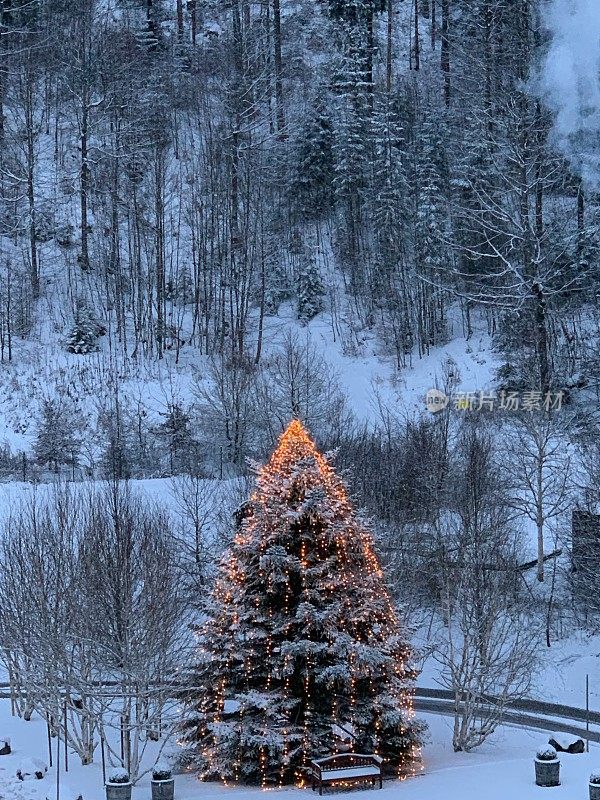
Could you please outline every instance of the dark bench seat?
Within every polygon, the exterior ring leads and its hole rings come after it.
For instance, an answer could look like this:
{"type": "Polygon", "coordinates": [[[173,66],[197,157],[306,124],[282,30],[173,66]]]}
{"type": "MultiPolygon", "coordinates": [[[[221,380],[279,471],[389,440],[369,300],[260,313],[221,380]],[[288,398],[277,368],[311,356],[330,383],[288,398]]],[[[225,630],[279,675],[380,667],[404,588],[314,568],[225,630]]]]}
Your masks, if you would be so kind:
{"type": "Polygon", "coordinates": [[[382,760],[379,756],[372,754],[344,753],[310,761],[310,774],[313,792],[318,786],[320,796],[324,786],[342,783],[348,784],[362,782],[371,782],[374,787],[377,782],[382,789],[382,777],[381,766],[382,760]]]}

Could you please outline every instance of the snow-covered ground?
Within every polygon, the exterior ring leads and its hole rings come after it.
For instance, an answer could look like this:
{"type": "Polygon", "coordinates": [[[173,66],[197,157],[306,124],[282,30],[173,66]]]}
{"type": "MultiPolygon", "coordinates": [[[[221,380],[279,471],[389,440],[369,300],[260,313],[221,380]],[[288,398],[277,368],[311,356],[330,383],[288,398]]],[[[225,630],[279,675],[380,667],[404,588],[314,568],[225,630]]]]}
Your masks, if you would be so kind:
{"type": "MultiPolygon", "coordinates": [[[[193,401],[193,384],[205,380],[208,361],[193,348],[183,349],[177,364],[172,354],[167,353],[163,361],[124,362],[116,367],[104,341],[100,352],[83,356],[66,353],[56,336],[44,331],[37,342],[14,340],[14,361],[2,365],[0,380],[0,444],[8,444],[13,452],[30,452],[35,439],[44,399],[57,398],[72,410],[73,418],[86,434],[90,455],[95,455],[104,443],[96,421],[99,409],[112,403],[112,380],[118,371],[122,397],[142,408],[151,422],[160,422],[160,416],[174,399],[186,406],[193,401]]],[[[435,347],[421,359],[414,353],[409,364],[398,370],[391,355],[383,354],[375,330],[356,330],[354,321],[346,318],[336,319],[329,313],[320,314],[307,325],[300,325],[291,304],[283,304],[277,315],[265,319],[263,352],[266,356],[279,350],[290,335],[302,344],[307,343],[329,365],[352,412],[361,423],[374,424],[379,421],[382,406],[402,416],[425,413],[425,392],[441,383],[445,366],[452,361],[458,377],[456,391],[476,391],[490,389],[499,363],[483,320],[476,318],[472,337],[465,338],[460,320],[452,321],[452,338],[447,344],[435,347]]]]}
{"type": "MultiPolygon", "coordinates": [[[[401,782],[395,781],[386,783],[378,799],[429,800],[438,797],[455,797],[464,800],[504,800],[508,797],[523,800],[538,798],[542,790],[535,786],[533,759],[536,748],[547,741],[542,733],[507,727],[502,728],[476,752],[469,754],[453,752],[451,744],[451,719],[430,715],[420,715],[429,725],[430,741],[423,750],[423,775],[401,782]]],[[[20,782],[13,778],[20,761],[30,757],[48,760],[45,725],[39,718],[27,723],[11,717],[7,700],[0,703],[0,729],[10,736],[13,744],[13,755],[0,757],[0,798],[7,800],[56,800],[56,772],[54,767],[42,781],[20,782]]],[[[554,800],[576,800],[587,796],[587,783],[590,772],[600,767],[600,747],[592,745],[589,754],[563,755],[561,761],[561,786],[553,791],[554,800]]],[[[98,752],[95,764],[83,767],[71,756],[68,775],[64,773],[64,763],[61,759],[61,799],[73,800],[81,793],[84,800],[100,800],[104,795],[100,757],[98,752]]],[[[242,800],[257,800],[265,794],[259,789],[198,782],[193,776],[178,774],[176,778],[176,800],[232,800],[237,796],[242,800]]],[[[277,796],[301,798],[311,796],[310,789],[270,789],[277,796]]],[[[143,800],[150,797],[149,776],[133,789],[133,800],[143,800]]],[[[355,789],[352,796],[374,791],[370,789],[355,789]]]]}
{"type": "MultiPolygon", "coordinates": [[[[540,641],[539,662],[536,673],[532,677],[532,684],[528,696],[534,699],[581,708],[585,708],[586,700],[586,674],[588,677],[590,710],[600,712],[600,636],[588,636],[582,632],[574,632],[569,635],[565,633],[565,638],[555,640],[550,648],[545,647],[545,642],[540,641]]],[[[439,679],[439,664],[432,658],[428,658],[422,665],[422,671],[418,679],[418,686],[433,688],[445,688],[439,679]]]]}
{"type": "MultiPolygon", "coordinates": [[[[459,379],[455,388],[457,392],[490,390],[493,385],[493,375],[499,364],[497,354],[493,352],[491,337],[486,333],[483,320],[478,320],[471,337],[467,339],[462,333],[458,319],[453,323],[453,336],[447,344],[435,347],[420,359],[416,354],[403,370],[394,369],[393,358],[380,355],[376,336],[370,331],[352,332],[352,343],[343,337],[334,336],[330,314],[321,314],[304,327],[298,325],[291,307],[282,307],[277,317],[268,318],[265,327],[265,338],[270,348],[276,348],[287,332],[292,332],[302,339],[306,338],[328,363],[337,377],[351,409],[358,419],[367,423],[377,419],[379,401],[389,405],[394,411],[409,414],[425,412],[425,392],[442,382],[444,367],[451,360],[456,366],[459,379]]],[[[350,337],[351,324],[342,326],[343,333],[350,337]]]]}
{"type": "Polygon", "coordinates": [[[557,640],[550,649],[545,648],[541,655],[541,666],[535,681],[536,688],[535,695],[541,699],[585,708],[586,674],[589,680],[590,707],[596,711],[600,710],[600,636],[588,636],[582,632],[576,632],[563,639],[557,640]]]}

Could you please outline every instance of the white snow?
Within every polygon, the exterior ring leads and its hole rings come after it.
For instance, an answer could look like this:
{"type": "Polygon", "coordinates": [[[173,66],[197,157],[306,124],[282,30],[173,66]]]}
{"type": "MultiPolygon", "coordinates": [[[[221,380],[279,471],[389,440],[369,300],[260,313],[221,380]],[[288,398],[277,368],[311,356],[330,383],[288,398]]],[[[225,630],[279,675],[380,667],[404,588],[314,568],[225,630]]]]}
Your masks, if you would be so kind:
{"type": "MultiPolygon", "coordinates": [[[[454,753],[451,745],[452,719],[426,714],[419,714],[430,726],[430,739],[423,751],[424,772],[422,776],[402,782],[386,780],[381,794],[373,795],[371,788],[355,790],[352,794],[355,799],[357,790],[365,800],[430,800],[435,797],[456,798],[463,800],[481,800],[484,787],[486,800],[505,800],[508,796],[522,800],[538,800],[540,790],[534,783],[534,757],[540,742],[541,732],[504,727],[479,749],[471,754],[454,753]]],[[[46,726],[40,718],[34,718],[30,723],[11,717],[9,702],[2,699],[0,703],[0,722],[13,740],[14,754],[0,759],[0,796],[5,800],[55,800],[56,761],[44,780],[23,783],[14,778],[16,766],[25,754],[34,753],[40,758],[47,757],[46,726]]],[[[573,755],[561,754],[561,786],[553,790],[553,800],[579,800],[586,796],[590,772],[600,769],[600,748],[592,744],[590,754],[573,755]]],[[[198,782],[193,775],[175,774],[176,800],[236,800],[261,800],[265,795],[260,789],[249,787],[226,787],[220,784],[198,782]]],[[[61,759],[61,800],[76,800],[81,793],[83,800],[97,800],[104,796],[100,758],[92,765],[81,767],[75,756],[71,756],[67,776],[61,759]],[[64,794],[67,785],[71,788],[64,794]]],[[[283,800],[314,797],[310,789],[287,788],[271,790],[283,800]]],[[[150,795],[151,771],[133,789],[133,800],[146,800],[150,795]]],[[[155,764],[160,744],[156,744],[156,750],[148,753],[148,770],[155,764]]]]}
{"type": "Polygon", "coordinates": [[[346,778],[352,778],[358,776],[377,776],[380,774],[380,770],[376,767],[370,766],[363,766],[361,767],[347,768],[343,769],[322,771],[322,776],[323,780],[328,780],[333,779],[342,780],[346,778]]]}
{"type": "MultiPolygon", "coordinates": [[[[284,338],[286,331],[292,331],[302,338],[306,337],[329,364],[337,377],[352,411],[361,422],[373,425],[381,420],[381,412],[387,410],[396,415],[426,413],[425,396],[428,390],[441,384],[445,365],[453,361],[458,377],[455,392],[491,391],[495,369],[499,366],[498,356],[492,350],[491,338],[483,328],[483,322],[478,322],[471,337],[465,338],[458,320],[448,322],[452,327],[452,337],[449,343],[431,348],[430,353],[420,358],[415,354],[405,368],[395,369],[392,357],[380,353],[376,335],[371,331],[365,330],[352,334],[354,340],[350,345],[344,336],[334,336],[333,321],[329,314],[321,314],[305,327],[298,326],[292,307],[281,307],[277,317],[266,319],[265,335],[270,347],[275,347],[284,338]]],[[[342,328],[349,337],[350,325],[342,328]]]]}
{"type": "Polygon", "coordinates": [[[107,778],[108,782],[117,783],[126,783],[129,779],[129,773],[124,769],[120,767],[112,768],[108,771],[107,778]]]}
{"type": "Polygon", "coordinates": [[[21,760],[15,773],[20,780],[41,779],[37,776],[44,776],[48,770],[47,764],[39,758],[33,758],[29,757],[21,760]]]}

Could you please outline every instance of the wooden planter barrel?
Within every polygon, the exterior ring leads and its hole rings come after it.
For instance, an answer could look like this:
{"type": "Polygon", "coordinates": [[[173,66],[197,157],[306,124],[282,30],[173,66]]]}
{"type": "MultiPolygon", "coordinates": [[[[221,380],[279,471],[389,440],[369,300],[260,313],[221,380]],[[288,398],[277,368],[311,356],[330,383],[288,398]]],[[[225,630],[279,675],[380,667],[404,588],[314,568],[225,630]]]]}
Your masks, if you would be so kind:
{"type": "Polygon", "coordinates": [[[544,787],[552,787],[560,785],[560,761],[558,758],[551,760],[541,760],[536,758],[535,763],[536,785],[544,787]]]}
{"type": "Polygon", "coordinates": [[[112,783],[108,782],[105,784],[106,792],[106,800],[131,800],[132,794],[132,785],[130,782],[126,783],[112,783]]]}
{"type": "Polygon", "coordinates": [[[600,800],[600,783],[593,783],[589,782],[589,800],[600,800]]]}
{"type": "Polygon", "coordinates": [[[174,800],[174,778],[163,780],[151,780],[152,800],[174,800]]]}

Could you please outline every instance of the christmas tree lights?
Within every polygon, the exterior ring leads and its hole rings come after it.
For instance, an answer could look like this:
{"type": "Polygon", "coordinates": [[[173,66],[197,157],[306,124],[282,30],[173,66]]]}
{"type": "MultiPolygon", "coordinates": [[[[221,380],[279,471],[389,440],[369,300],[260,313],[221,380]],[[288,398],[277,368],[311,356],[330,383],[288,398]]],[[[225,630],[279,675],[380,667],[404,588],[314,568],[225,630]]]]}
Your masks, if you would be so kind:
{"type": "Polygon", "coordinates": [[[413,718],[411,686],[416,674],[411,666],[411,653],[385,584],[371,534],[355,514],[345,486],[297,419],[288,426],[267,464],[258,471],[256,485],[230,551],[224,556],[199,639],[199,656],[184,737],[187,757],[203,778],[239,781],[267,787],[302,782],[309,759],[338,751],[337,730],[352,731],[351,748],[356,751],[380,754],[385,772],[405,777],[419,768],[420,726],[413,718]]]}

